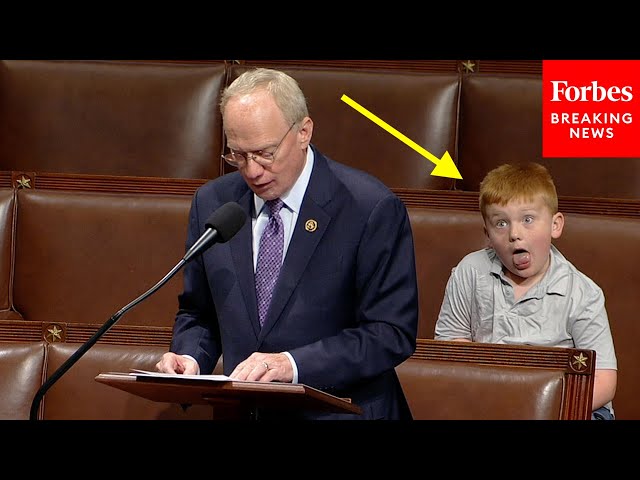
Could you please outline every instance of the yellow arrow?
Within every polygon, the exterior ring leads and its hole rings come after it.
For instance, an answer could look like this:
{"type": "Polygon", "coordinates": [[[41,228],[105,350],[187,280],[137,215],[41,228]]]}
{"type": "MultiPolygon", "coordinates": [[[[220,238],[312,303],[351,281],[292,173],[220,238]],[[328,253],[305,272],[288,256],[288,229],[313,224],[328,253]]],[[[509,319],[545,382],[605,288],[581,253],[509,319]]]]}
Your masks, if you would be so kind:
{"type": "Polygon", "coordinates": [[[375,115],[347,96],[343,94],[341,100],[343,101],[397,138],[435,164],[436,166],[431,173],[432,176],[438,176],[450,178],[463,179],[447,150],[440,160],[435,156],[392,127],[375,115]]]}

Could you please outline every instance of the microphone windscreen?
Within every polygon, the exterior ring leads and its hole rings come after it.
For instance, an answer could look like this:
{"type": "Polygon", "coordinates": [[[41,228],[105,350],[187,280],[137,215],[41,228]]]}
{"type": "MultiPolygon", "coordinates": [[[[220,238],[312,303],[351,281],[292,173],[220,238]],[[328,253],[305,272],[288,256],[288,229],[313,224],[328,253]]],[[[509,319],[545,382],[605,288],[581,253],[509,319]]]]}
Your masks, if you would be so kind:
{"type": "Polygon", "coordinates": [[[228,202],[220,207],[211,214],[205,223],[206,228],[214,228],[217,232],[217,239],[218,243],[224,243],[231,239],[240,229],[244,225],[247,216],[241,206],[234,202],[228,202]]]}

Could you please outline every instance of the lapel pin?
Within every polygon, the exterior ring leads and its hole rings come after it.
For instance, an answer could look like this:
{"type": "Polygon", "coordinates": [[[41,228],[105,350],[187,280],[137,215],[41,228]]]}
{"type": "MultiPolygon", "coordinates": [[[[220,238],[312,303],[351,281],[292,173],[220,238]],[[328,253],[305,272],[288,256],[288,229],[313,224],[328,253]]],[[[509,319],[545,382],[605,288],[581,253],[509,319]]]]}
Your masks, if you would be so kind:
{"type": "Polygon", "coordinates": [[[318,225],[317,224],[316,220],[312,219],[310,219],[305,222],[305,229],[309,232],[314,232],[317,228],[318,225]]]}

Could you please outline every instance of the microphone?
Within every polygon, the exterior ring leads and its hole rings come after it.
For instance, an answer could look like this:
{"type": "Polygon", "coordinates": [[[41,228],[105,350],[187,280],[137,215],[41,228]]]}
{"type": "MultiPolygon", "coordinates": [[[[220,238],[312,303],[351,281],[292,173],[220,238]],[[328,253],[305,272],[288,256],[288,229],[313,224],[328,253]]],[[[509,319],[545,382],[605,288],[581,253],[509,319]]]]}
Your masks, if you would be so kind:
{"type": "Polygon", "coordinates": [[[117,312],[86,342],[79,347],[42,385],[36,393],[33,399],[30,412],[30,420],[36,420],[41,401],[44,395],[59,378],[63,375],[129,310],[153,294],[170,279],[188,262],[216,243],[224,243],[231,239],[241,228],[246,220],[246,215],[242,208],[236,202],[228,202],[213,212],[207,219],[205,223],[206,230],[187,252],[177,265],[153,287],[117,312]]]}
{"type": "Polygon", "coordinates": [[[185,263],[189,261],[194,257],[210,247],[214,242],[224,243],[233,237],[243,225],[246,219],[246,215],[240,206],[236,203],[232,202],[228,202],[215,211],[210,215],[205,223],[206,230],[202,236],[196,241],[183,258],[185,263]]]}

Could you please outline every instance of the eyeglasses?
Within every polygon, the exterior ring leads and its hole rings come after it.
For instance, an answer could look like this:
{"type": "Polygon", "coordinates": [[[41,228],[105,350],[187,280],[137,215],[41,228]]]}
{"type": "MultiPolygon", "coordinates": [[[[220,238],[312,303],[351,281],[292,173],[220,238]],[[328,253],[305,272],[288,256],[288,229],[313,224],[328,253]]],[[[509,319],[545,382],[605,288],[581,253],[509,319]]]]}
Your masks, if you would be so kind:
{"type": "Polygon", "coordinates": [[[264,167],[267,167],[273,164],[277,151],[295,124],[295,121],[289,128],[283,137],[272,152],[261,150],[250,152],[234,152],[233,150],[229,153],[221,156],[229,164],[238,168],[243,168],[246,166],[249,159],[254,161],[264,167]]]}

